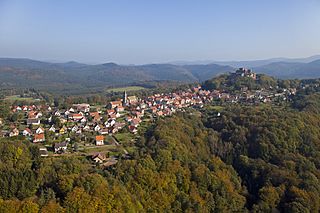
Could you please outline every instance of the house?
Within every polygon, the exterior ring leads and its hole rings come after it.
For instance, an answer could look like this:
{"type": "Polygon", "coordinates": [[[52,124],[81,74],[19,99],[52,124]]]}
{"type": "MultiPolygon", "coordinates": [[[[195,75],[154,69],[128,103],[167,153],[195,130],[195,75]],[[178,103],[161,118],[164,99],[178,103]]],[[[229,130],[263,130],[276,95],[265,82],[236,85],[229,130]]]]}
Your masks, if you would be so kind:
{"type": "Polygon", "coordinates": [[[122,106],[117,106],[116,109],[117,112],[123,112],[124,111],[124,107],[122,106]]]}
{"type": "Polygon", "coordinates": [[[67,144],[67,142],[63,142],[61,143],[55,143],[53,146],[54,152],[56,153],[60,152],[58,153],[62,153],[66,151],[67,149],[68,142],[67,144]]]}
{"type": "Polygon", "coordinates": [[[96,163],[102,163],[107,159],[105,154],[103,153],[99,153],[101,152],[93,154],[91,158],[92,158],[92,160],[96,163]]]}
{"type": "Polygon", "coordinates": [[[94,122],[96,122],[100,121],[101,117],[99,114],[99,112],[91,112],[90,115],[93,119],[94,122]]]}
{"type": "Polygon", "coordinates": [[[7,130],[1,130],[0,133],[0,137],[4,137],[9,135],[9,131],[7,130]]]}
{"type": "Polygon", "coordinates": [[[38,127],[35,132],[37,133],[35,134],[40,134],[44,133],[44,129],[42,127],[38,127]]]}
{"type": "Polygon", "coordinates": [[[111,127],[110,133],[113,134],[117,133],[118,131],[118,129],[113,127],[112,129],[111,127]]]}
{"type": "Polygon", "coordinates": [[[100,125],[96,125],[94,128],[94,131],[98,132],[101,128],[100,125]]]}
{"type": "Polygon", "coordinates": [[[113,101],[109,103],[107,107],[109,109],[114,109],[119,106],[122,106],[122,102],[120,101],[113,101]]]}
{"type": "Polygon", "coordinates": [[[67,129],[64,125],[59,131],[60,134],[65,134],[67,131],[67,129]]]}
{"type": "Polygon", "coordinates": [[[116,133],[125,126],[125,123],[115,123],[115,124],[112,128],[110,132],[113,134],[116,133]]]}
{"type": "Polygon", "coordinates": [[[25,136],[31,136],[32,135],[32,131],[28,128],[27,128],[23,130],[22,135],[25,136]]]}
{"type": "Polygon", "coordinates": [[[128,131],[134,134],[136,134],[138,131],[136,127],[131,125],[129,125],[128,129],[130,130],[128,131]]]}
{"type": "Polygon", "coordinates": [[[117,114],[114,114],[116,118],[122,117],[120,116],[122,115],[118,112],[115,113],[117,114]]]}
{"type": "Polygon", "coordinates": [[[99,146],[104,145],[104,136],[102,135],[98,135],[95,137],[96,141],[96,145],[99,146]]]}
{"type": "Polygon", "coordinates": [[[110,116],[115,113],[115,110],[113,109],[109,109],[111,110],[107,110],[106,112],[108,116],[110,116]]]}
{"type": "Polygon", "coordinates": [[[34,118],[28,118],[27,121],[27,125],[40,125],[40,119],[34,118]]]}
{"type": "Polygon", "coordinates": [[[82,123],[86,123],[87,121],[86,117],[84,117],[79,121],[82,123]]]}
{"type": "Polygon", "coordinates": [[[120,123],[118,122],[114,124],[116,125],[113,126],[114,129],[119,130],[123,128],[126,124],[123,122],[120,123]]]}
{"type": "Polygon", "coordinates": [[[33,143],[42,142],[46,141],[45,140],[45,136],[42,132],[41,134],[35,134],[34,137],[33,143]]]}
{"type": "Polygon", "coordinates": [[[40,112],[36,112],[35,114],[35,118],[40,119],[38,118],[42,117],[43,114],[40,112]]]}
{"type": "Polygon", "coordinates": [[[137,103],[138,100],[136,96],[128,96],[127,99],[127,101],[129,104],[133,104],[137,103]]]}
{"type": "Polygon", "coordinates": [[[113,125],[117,122],[115,120],[111,119],[109,119],[109,120],[105,122],[105,126],[108,127],[114,126],[113,125]]]}
{"type": "Polygon", "coordinates": [[[49,129],[50,132],[55,132],[56,130],[56,129],[53,124],[49,129]]]}
{"type": "Polygon", "coordinates": [[[82,134],[82,129],[80,128],[74,133],[78,134],[82,134]]]}
{"type": "Polygon", "coordinates": [[[80,113],[73,113],[75,114],[70,114],[69,117],[71,119],[77,121],[82,119],[83,117],[84,116],[80,113]]]}
{"type": "Polygon", "coordinates": [[[78,111],[83,112],[89,112],[90,110],[90,105],[85,103],[81,103],[83,104],[75,104],[73,105],[78,111]]]}
{"type": "Polygon", "coordinates": [[[23,109],[19,106],[14,106],[13,108],[13,112],[20,111],[23,109]]]}
{"type": "Polygon", "coordinates": [[[62,116],[61,115],[61,114],[58,110],[54,112],[54,115],[58,117],[62,116]]]}
{"type": "Polygon", "coordinates": [[[38,118],[36,116],[36,112],[35,111],[31,111],[27,113],[28,119],[33,119],[38,118]]]}
{"type": "Polygon", "coordinates": [[[109,130],[106,128],[102,128],[104,129],[100,129],[99,132],[101,135],[104,135],[109,133],[109,130]]]}
{"type": "Polygon", "coordinates": [[[124,119],[128,122],[131,122],[132,121],[132,117],[130,116],[128,116],[124,119]]]}
{"type": "Polygon", "coordinates": [[[140,123],[141,121],[141,119],[137,118],[132,120],[131,120],[130,124],[133,126],[137,127],[140,123]]]}
{"type": "Polygon", "coordinates": [[[47,148],[43,147],[44,148],[39,148],[39,152],[41,157],[47,157],[48,156],[48,152],[47,148]]]}
{"type": "Polygon", "coordinates": [[[156,114],[158,117],[163,116],[163,112],[162,111],[158,111],[157,113],[156,111],[156,114]]]}
{"type": "Polygon", "coordinates": [[[12,137],[20,135],[19,134],[19,130],[16,128],[15,128],[9,133],[9,137],[12,137]]]}
{"type": "Polygon", "coordinates": [[[90,127],[87,125],[83,127],[83,131],[90,131],[90,127]]]}
{"type": "Polygon", "coordinates": [[[71,130],[73,132],[77,132],[79,127],[77,126],[73,126],[71,130]]]}

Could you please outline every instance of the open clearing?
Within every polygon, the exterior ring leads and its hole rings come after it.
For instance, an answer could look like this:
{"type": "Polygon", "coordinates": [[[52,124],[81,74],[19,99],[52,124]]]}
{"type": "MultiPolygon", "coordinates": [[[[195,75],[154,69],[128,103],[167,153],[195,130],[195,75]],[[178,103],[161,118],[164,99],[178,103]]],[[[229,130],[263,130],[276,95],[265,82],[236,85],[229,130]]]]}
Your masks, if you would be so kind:
{"type": "Polygon", "coordinates": [[[12,96],[8,96],[4,98],[4,100],[11,101],[24,101],[29,102],[36,101],[36,99],[34,99],[31,97],[21,97],[18,95],[14,95],[12,96]]]}
{"type": "Polygon", "coordinates": [[[147,88],[139,86],[128,86],[130,87],[125,87],[113,88],[107,89],[106,92],[118,92],[131,91],[135,91],[147,89],[147,88]]]}

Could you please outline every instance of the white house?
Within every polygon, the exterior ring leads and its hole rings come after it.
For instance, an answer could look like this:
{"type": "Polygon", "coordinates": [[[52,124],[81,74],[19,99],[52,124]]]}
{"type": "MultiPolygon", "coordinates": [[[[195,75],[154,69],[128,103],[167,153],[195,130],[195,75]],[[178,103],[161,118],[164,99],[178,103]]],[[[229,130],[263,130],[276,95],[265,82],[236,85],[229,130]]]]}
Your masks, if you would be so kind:
{"type": "Polygon", "coordinates": [[[96,145],[99,146],[104,145],[104,136],[102,135],[98,135],[94,138],[96,138],[96,145]]]}
{"type": "Polygon", "coordinates": [[[40,134],[44,133],[44,129],[42,127],[38,127],[36,130],[36,134],[40,134]]]}

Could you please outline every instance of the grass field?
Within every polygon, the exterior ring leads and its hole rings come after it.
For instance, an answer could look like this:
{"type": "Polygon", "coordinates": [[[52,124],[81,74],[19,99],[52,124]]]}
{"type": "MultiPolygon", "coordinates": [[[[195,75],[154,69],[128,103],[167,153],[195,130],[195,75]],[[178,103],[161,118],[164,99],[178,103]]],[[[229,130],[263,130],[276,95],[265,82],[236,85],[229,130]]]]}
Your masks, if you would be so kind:
{"type": "Polygon", "coordinates": [[[106,90],[106,92],[118,92],[131,91],[135,91],[142,90],[146,89],[146,88],[139,86],[130,86],[128,87],[112,88],[106,90]]]}
{"type": "Polygon", "coordinates": [[[12,95],[14,96],[9,96],[5,97],[4,101],[5,100],[10,101],[22,101],[31,102],[36,101],[36,100],[30,97],[21,97],[18,95],[12,95]]]}
{"type": "Polygon", "coordinates": [[[124,143],[131,141],[134,137],[134,135],[130,133],[116,133],[114,136],[119,142],[124,143]]]}

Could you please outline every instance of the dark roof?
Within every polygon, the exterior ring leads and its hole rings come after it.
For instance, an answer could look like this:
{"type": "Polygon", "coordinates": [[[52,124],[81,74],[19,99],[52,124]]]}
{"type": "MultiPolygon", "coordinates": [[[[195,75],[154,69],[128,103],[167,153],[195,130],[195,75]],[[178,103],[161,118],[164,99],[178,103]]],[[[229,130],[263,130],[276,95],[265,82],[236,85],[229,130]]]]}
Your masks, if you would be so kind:
{"type": "Polygon", "coordinates": [[[101,159],[102,160],[106,159],[106,155],[104,153],[98,152],[99,153],[95,153],[92,155],[92,159],[96,158],[97,157],[101,159]]]}
{"type": "Polygon", "coordinates": [[[68,143],[67,142],[64,142],[60,143],[56,143],[54,144],[54,148],[57,148],[66,147],[68,143]]]}

